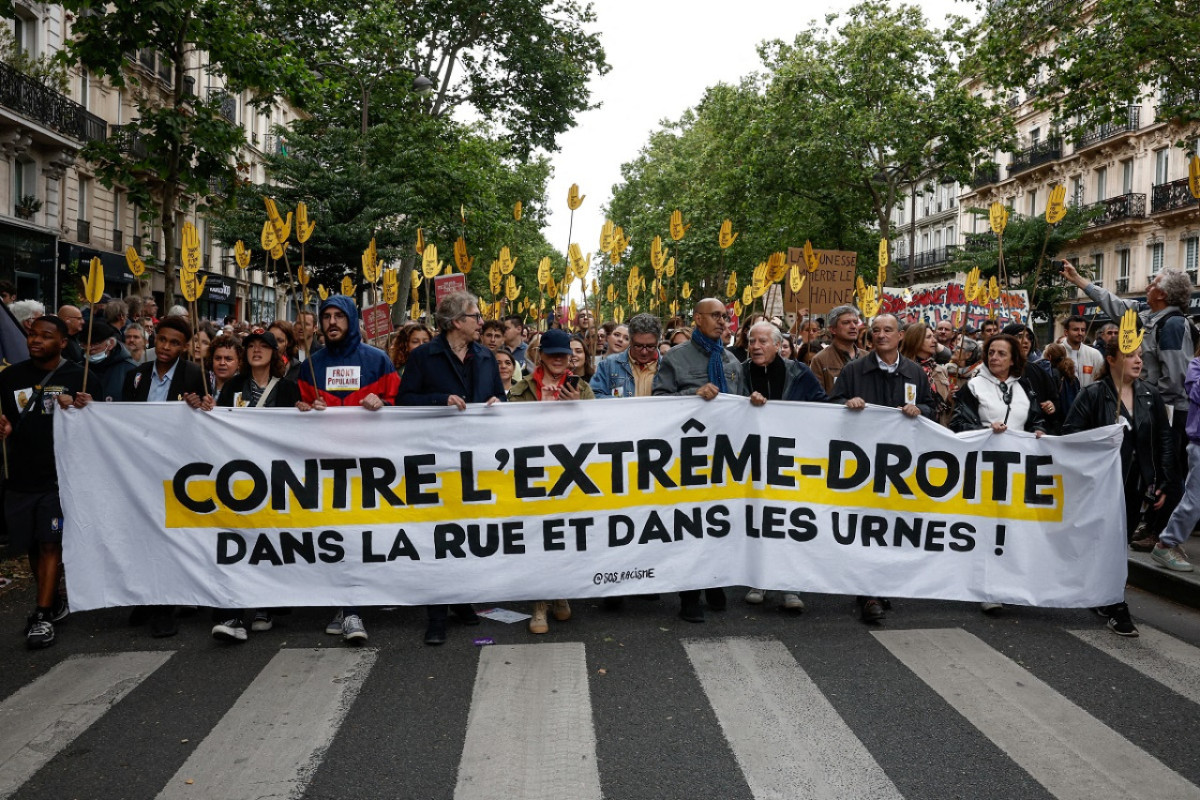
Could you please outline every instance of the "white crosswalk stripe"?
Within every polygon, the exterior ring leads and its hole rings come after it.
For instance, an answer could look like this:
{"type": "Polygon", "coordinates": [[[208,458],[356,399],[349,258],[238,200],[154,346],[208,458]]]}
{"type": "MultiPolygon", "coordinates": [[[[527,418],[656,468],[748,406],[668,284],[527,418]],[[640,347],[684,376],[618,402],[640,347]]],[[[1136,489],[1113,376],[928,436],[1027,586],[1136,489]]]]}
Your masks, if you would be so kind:
{"type": "Polygon", "coordinates": [[[599,800],[601,793],[584,644],[548,644],[492,646],[481,651],[455,796],[456,800],[496,798],[599,800]]]}
{"type": "MultiPolygon", "coordinates": [[[[902,675],[915,699],[876,693],[866,708],[846,692],[846,676],[831,677],[828,661],[771,636],[682,638],[667,661],[625,662],[619,671],[636,682],[615,683],[611,662],[623,644],[543,643],[480,647],[471,691],[466,653],[458,653],[458,691],[446,692],[393,680],[433,681],[438,657],[414,662],[411,652],[348,648],[284,649],[259,654],[261,669],[238,672],[240,654],[230,650],[217,679],[192,667],[214,662],[183,650],[68,657],[0,703],[0,798],[77,796],[66,789],[138,756],[124,750],[123,726],[176,713],[163,699],[164,681],[184,681],[194,695],[204,696],[206,680],[223,680],[220,704],[182,703],[181,727],[199,744],[160,765],[129,796],[218,800],[334,796],[375,759],[387,782],[356,787],[364,797],[417,778],[421,788],[408,796],[590,800],[663,796],[663,786],[676,787],[679,796],[703,796],[710,780],[724,781],[721,794],[756,800],[935,797],[937,763],[915,777],[906,746],[892,747],[872,725],[879,708],[920,709],[927,729],[951,728],[978,739],[963,751],[981,755],[971,769],[987,770],[988,762],[1024,790],[998,782],[990,796],[1023,796],[1038,784],[1059,800],[1140,798],[1200,800],[1193,760],[1164,746],[1144,720],[1124,719],[1120,708],[1082,691],[1067,697],[1035,673],[1056,668],[1036,659],[1023,667],[984,640],[960,628],[873,631],[875,654],[862,664],[865,679],[902,675]],[[686,718],[681,737],[702,745],[709,761],[672,773],[671,784],[649,785],[626,779],[629,752],[649,760],[637,781],[653,780],[659,735],[686,718]],[[634,710],[656,687],[659,673],[675,690],[653,706],[652,723],[634,710]],[[379,695],[363,688],[372,675],[407,711],[378,714],[379,695]],[[378,747],[397,727],[414,732],[401,749],[378,747]],[[452,727],[425,728],[427,720],[457,720],[452,727]],[[132,697],[131,692],[170,660],[170,665],[132,697]],[[355,754],[343,765],[338,752],[355,754]],[[421,759],[437,753],[436,765],[421,759]]],[[[1064,631],[1069,669],[1090,655],[1115,672],[1130,669],[1162,685],[1145,684],[1174,703],[1200,703],[1200,649],[1144,625],[1141,640],[1123,640],[1105,631],[1064,631]],[[1109,663],[1075,639],[1115,659],[1109,663]]],[[[1062,672],[1044,677],[1062,683],[1062,672]]],[[[691,751],[675,742],[673,753],[691,751]]]]}
{"type": "Polygon", "coordinates": [[[902,798],[899,791],[782,643],[775,640],[730,638],[685,641],[684,646],[755,799],[802,797],[817,800],[844,798],[902,798]]]}
{"type": "Polygon", "coordinates": [[[75,656],[65,660],[0,704],[0,798],[9,797],[38,770],[171,657],[171,652],[127,652],[110,655],[75,656]]]}
{"type": "Polygon", "coordinates": [[[208,800],[248,800],[269,797],[298,797],[310,780],[317,765],[314,761],[330,743],[377,657],[374,650],[344,648],[315,650],[281,650],[264,668],[158,796],[158,800],[204,797],[208,800]]]}
{"type": "Polygon", "coordinates": [[[1200,799],[1200,789],[1136,746],[1030,673],[962,628],[877,632],[873,634],[885,647],[1059,800],[1095,800],[1102,798],[1200,799]]]}
{"type": "Polygon", "coordinates": [[[1113,636],[1106,631],[1092,630],[1071,630],[1071,634],[1185,697],[1195,703],[1200,705],[1200,649],[1186,644],[1172,636],[1145,625],[1140,625],[1140,638],[1125,638],[1113,636]]]}

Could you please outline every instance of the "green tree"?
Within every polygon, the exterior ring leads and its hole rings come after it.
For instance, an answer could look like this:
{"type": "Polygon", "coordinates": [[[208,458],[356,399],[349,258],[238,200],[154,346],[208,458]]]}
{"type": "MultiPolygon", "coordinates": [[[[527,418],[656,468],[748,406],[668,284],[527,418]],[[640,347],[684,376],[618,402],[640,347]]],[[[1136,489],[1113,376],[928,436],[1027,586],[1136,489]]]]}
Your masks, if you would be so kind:
{"type": "Polygon", "coordinates": [[[201,82],[185,71],[194,50],[206,55],[203,72],[218,79],[230,94],[252,89],[252,104],[260,109],[275,103],[286,88],[299,86],[307,73],[288,42],[265,34],[273,25],[267,6],[254,0],[117,0],[100,5],[92,0],[64,0],[64,8],[77,14],[64,56],[117,86],[132,86],[136,118],[118,127],[106,141],[89,142],[82,152],[106,187],[120,185],[127,190],[130,200],[147,209],[157,206],[166,255],[164,267],[166,303],[175,302],[176,211],[190,201],[211,199],[213,181],[232,186],[238,176],[236,156],[244,140],[244,131],[221,116],[223,96],[198,97],[188,88],[201,82]],[[154,90],[155,78],[142,75],[134,65],[138,51],[153,52],[170,77],[167,91],[154,90]]]}
{"type": "Polygon", "coordinates": [[[869,0],[851,8],[844,17],[828,15],[825,27],[818,26],[799,33],[791,43],[773,41],[762,46],[762,56],[772,74],[772,125],[782,139],[790,134],[795,166],[823,165],[815,175],[782,168],[781,177],[796,186],[818,186],[827,191],[854,193],[871,207],[878,237],[890,238],[890,214],[906,193],[923,190],[933,179],[966,181],[981,151],[990,150],[1011,137],[1011,124],[987,99],[971,94],[955,66],[963,54],[965,21],[954,17],[944,31],[931,28],[919,8],[869,0]]]}
{"type": "Polygon", "coordinates": [[[967,68],[1001,90],[1024,90],[1036,107],[1053,112],[1059,126],[1070,134],[1101,124],[1126,121],[1126,107],[1159,93],[1158,118],[1178,121],[1185,137],[1200,129],[1200,89],[1196,77],[1200,68],[1200,17],[1193,3],[1155,0],[1100,0],[1087,4],[1044,1],[1032,5],[1011,0],[992,0],[980,4],[986,14],[976,32],[976,46],[967,68]]]}

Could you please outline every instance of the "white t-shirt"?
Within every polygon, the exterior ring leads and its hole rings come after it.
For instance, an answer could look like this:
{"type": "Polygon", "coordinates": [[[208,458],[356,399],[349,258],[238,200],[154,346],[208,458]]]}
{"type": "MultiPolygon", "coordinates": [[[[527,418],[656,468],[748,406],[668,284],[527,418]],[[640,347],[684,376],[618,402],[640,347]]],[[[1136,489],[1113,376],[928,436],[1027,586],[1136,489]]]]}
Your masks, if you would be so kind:
{"type": "Polygon", "coordinates": [[[1104,356],[1095,348],[1087,344],[1081,344],[1077,350],[1073,349],[1068,342],[1063,342],[1068,356],[1076,365],[1076,375],[1079,380],[1081,389],[1093,383],[1100,368],[1104,363],[1104,356]]]}

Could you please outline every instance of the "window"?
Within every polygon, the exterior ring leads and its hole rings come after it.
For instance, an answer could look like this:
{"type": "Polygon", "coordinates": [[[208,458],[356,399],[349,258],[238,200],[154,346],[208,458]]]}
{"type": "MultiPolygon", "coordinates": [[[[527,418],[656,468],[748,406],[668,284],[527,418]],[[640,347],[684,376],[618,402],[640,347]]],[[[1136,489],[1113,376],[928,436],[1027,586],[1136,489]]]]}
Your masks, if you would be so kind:
{"type": "Polygon", "coordinates": [[[1082,177],[1076,176],[1071,179],[1071,204],[1077,207],[1082,205],[1084,201],[1083,186],[1082,177]]]}
{"type": "Polygon", "coordinates": [[[1041,131],[1040,127],[1031,130],[1030,135],[1030,140],[1031,144],[1035,145],[1040,142],[1041,135],[1041,131]]]}
{"type": "Polygon", "coordinates": [[[1118,251],[1118,275],[1116,289],[1117,293],[1126,293],[1129,291],[1130,269],[1131,255],[1130,250],[1126,249],[1118,251]]]}
{"type": "Polygon", "coordinates": [[[943,231],[939,230],[934,232],[934,240],[933,245],[935,250],[940,249],[942,242],[942,232],[943,231]]]}
{"type": "Polygon", "coordinates": [[[1039,211],[1037,205],[1037,197],[1038,193],[1036,189],[1031,189],[1029,192],[1028,216],[1033,217],[1038,215],[1039,211]]]}
{"type": "Polygon", "coordinates": [[[1150,261],[1151,277],[1157,275],[1161,270],[1163,266],[1164,248],[1164,244],[1160,242],[1151,245],[1150,250],[1150,261]]]}
{"type": "Polygon", "coordinates": [[[36,177],[36,163],[24,156],[18,156],[14,164],[13,173],[13,191],[12,198],[14,206],[25,196],[37,196],[36,177]]]}
{"type": "Polygon", "coordinates": [[[1198,263],[1200,260],[1200,238],[1193,237],[1185,240],[1184,244],[1185,258],[1185,268],[1194,283],[1197,279],[1198,263]]]}
{"type": "Polygon", "coordinates": [[[923,233],[921,241],[922,245],[921,250],[926,253],[929,249],[929,233],[923,233]]]}
{"type": "Polygon", "coordinates": [[[1099,284],[1103,284],[1104,262],[1104,254],[1095,254],[1093,258],[1093,274],[1092,278],[1095,283],[1099,284]]]}
{"type": "Polygon", "coordinates": [[[956,228],[952,225],[947,228],[946,236],[945,240],[947,245],[952,245],[956,244],[956,228]]]}
{"type": "Polygon", "coordinates": [[[32,19],[20,16],[18,11],[18,16],[14,19],[13,36],[19,51],[28,56],[37,57],[37,35],[38,27],[36,19],[32,19]]]}
{"type": "Polygon", "coordinates": [[[90,109],[90,80],[88,70],[82,69],[80,77],[80,98],[79,103],[86,109],[90,109]]]}
{"type": "Polygon", "coordinates": [[[1107,199],[1107,167],[1101,167],[1096,170],[1096,201],[1099,202],[1107,199]]]}
{"type": "Polygon", "coordinates": [[[1169,148],[1162,148],[1154,151],[1155,174],[1154,181],[1154,185],[1160,185],[1168,182],[1169,170],[1169,148]]]}
{"type": "Polygon", "coordinates": [[[1128,159],[1121,162],[1122,172],[1122,194],[1130,194],[1133,190],[1133,159],[1128,159]]]}

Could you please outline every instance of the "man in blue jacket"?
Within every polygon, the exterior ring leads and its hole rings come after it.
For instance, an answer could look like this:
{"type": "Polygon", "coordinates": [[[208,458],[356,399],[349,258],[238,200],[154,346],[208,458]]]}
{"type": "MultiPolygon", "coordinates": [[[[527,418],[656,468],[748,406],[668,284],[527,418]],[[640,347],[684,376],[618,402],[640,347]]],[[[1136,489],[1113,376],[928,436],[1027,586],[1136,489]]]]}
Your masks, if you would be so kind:
{"type": "Polygon", "coordinates": [[[647,313],[632,316],[629,322],[630,346],[623,352],[600,360],[595,373],[589,382],[594,393],[598,399],[651,396],[660,355],[658,347],[661,336],[661,324],[659,318],[647,313]]]}
{"type": "MultiPolygon", "coordinates": [[[[409,353],[399,391],[399,403],[403,405],[451,406],[464,411],[469,403],[484,403],[489,405],[506,399],[494,354],[478,342],[483,317],[479,310],[478,298],[468,292],[454,292],[441,300],[436,309],[435,318],[439,333],[430,342],[409,353]]],[[[445,644],[448,607],[444,605],[427,606],[428,624],[424,641],[428,646],[445,644]]],[[[462,624],[479,625],[479,619],[471,604],[457,604],[450,608],[462,624]]]]}

